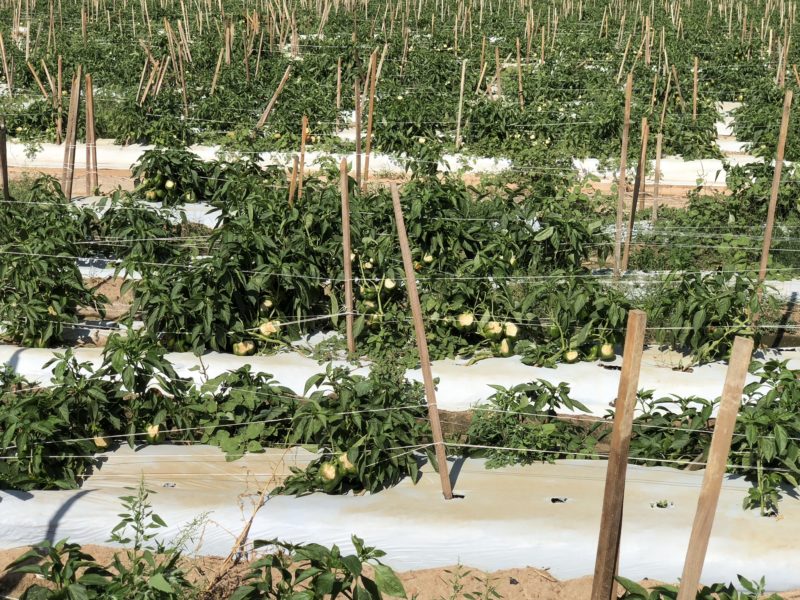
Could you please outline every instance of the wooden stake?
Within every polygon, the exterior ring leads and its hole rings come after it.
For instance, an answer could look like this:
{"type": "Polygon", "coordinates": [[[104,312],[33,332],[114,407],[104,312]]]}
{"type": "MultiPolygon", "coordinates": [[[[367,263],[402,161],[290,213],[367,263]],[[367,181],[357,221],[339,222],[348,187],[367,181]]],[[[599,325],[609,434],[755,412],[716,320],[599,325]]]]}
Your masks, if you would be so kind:
{"type": "Polygon", "coordinates": [[[304,176],[305,158],[306,142],[308,127],[308,120],[306,115],[303,115],[301,122],[301,139],[300,148],[299,171],[297,193],[298,201],[302,199],[303,191],[304,176]]]}
{"type": "Polygon", "coordinates": [[[2,33],[0,33],[0,58],[2,58],[2,66],[5,78],[7,83],[8,91],[9,98],[13,98],[13,78],[9,69],[7,59],[4,41],[2,33]]]}
{"type": "Polygon", "coordinates": [[[294,196],[297,182],[298,166],[298,158],[295,154],[293,157],[292,169],[290,181],[288,202],[290,206],[293,205],[294,200],[294,196]]]}
{"type": "Polygon", "coordinates": [[[627,55],[631,45],[632,35],[633,34],[629,34],[627,42],[625,47],[616,79],[617,85],[620,81],[623,73],[627,55]]]}
{"type": "Polygon", "coordinates": [[[657,221],[659,199],[660,195],[661,160],[662,149],[663,133],[659,132],[656,137],[656,151],[655,166],[653,190],[652,223],[654,227],[657,221]]]}
{"type": "Polygon", "coordinates": [[[57,103],[56,120],[56,137],[58,145],[62,142],[63,120],[63,101],[62,97],[63,83],[63,73],[62,56],[59,54],[57,58],[57,93],[55,99],[57,103]]]}
{"type": "Polygon", "coordinates": [[[685,110],[685,103],[682,94],[679,80],[677,71],[674,63],[671,67],[671,71],[673,78],[675,82],[677,97],[681,106],[681,111],[685,110]]]}
{"type": "Polygon", "coordinates": [[[520,41],[517,37],[516,42],[517,73],[518,79],[518,96],[520,108],[522,111],[524,108],[523,84],[522,79],[521,56],[520,47],[520,41]]]}
{"type": "Polygon", "coordinates": [[[48,96],[46,91],[33,65],[28,61],[26,64],[33,77],[43,96],[44,100],[48,100],[48,96]]]}
{"type": "Polygon", "coordinates": [[[427,402],[439,474],[444,498],[448,500],[453,498],[452,486],[450,481],[443,437],[441,429],[429,356],[421,308],[416,283],[416,277],[414,269],[397,185],[393,183],[391,189],[395,218],[404,266],[408,294],[411,307],[427,402]]]}
{"type": "Polygon", "coordinates": [[[659,131],[663,132],[664,125],[670,88],[672,80],[672,73],[670,70],[667,74],[667,80],[666,84],[664,97],[660,119],[659,124],[659,131]]]}
{"type": "Polygon", "coordinates": [[[10,202],[9,180],[8,173],[7,148],[7,134],[5,121],[3,117],[0,121],[0,173],[2,177],[3,195],[5,201],[10,202]]]}
{"type": "Polygon", "coordinates": [[[463,59],[462,63],[459,98],[459,103],[457,117],[457,125],[455,139],[455,144],[457,151],[461,146],[462,141],[461,138],[461,126],[463,114],[463,106],[465,82],[467,59],[463,59]]]}
{"type": "Polygon", "coordinates": [[[93,95],[93,86],[91,74],[86,74],[85,79],[86,132],[86,192],[87,196],[93,195],[98,186],[98,180],[97,157],[94,112],[93,95]]]}
{"type": "Polygon", "coordinates": [[[282,78],[274,94],[260,118],[256,126],[256,130],[262,128],[266,122],[280,94],[289,78],[292,69],[292,65],[288,65],[282,78]]]}
{"type": "Polygon", "coordinates": [[[692,107],[692,119],[694,123],[697,118],[698,89],[698,74],[699,60],[697,56],[694,57],[693,76],[693,84],[692,107]]]}
{"type": "Polygon", "coordinates": [[[642,127],[641,152],[639,160],[639,164],[641,167],[641,177],[637,177],[639,185],[639,189],[634,194],[633,204],[635,205],[638,197],[639,199],[639,209],[644,209],[644,203],[646,183],[646,174],[648,162],[647,159],[647,153],[649,141],[649,124],[648,120],[645,116],[642,120],[642,127]]]}
{"type": "Polygon", "coordinates": [[[499,46],[495,46],[495,60],[496,70],[494,82],[495,86],[495,96],[498,97],[502,96],[501,71],[501,65],[499,53],[499,46]]]}
{"type": "Polygon", "coordinates": [[[349,199],[349,181],[346,158],[342,158],[340,165],[340,178],[342,209],[343,241],[343,258],[344,272],[346,332],[348,353],[353,356],[356,351],[354,335],[353,288],[351,248],[350,216],[349,199]]]}
{"type": "Polygon", "coordinates": [[[626,175],[629,129],[630,125],[631,103],[632,96],[633,74],[628,73],[625,91],[625,102],[623,128],[621,144],[620,167],[618,182],[618,192],[616,212],[616,221],[614,255],[614,273],[615,277],[619,277],[621,264],[621,236],[623,224],[623,218],[624,202],[626,190],[626,175]]]}
{"type": "Polygon", "coordinates": [[[220,49],[217,60],[214,73],[212,79],[210,91],[210,96],[214,95],[218,80],[224,55],[224,49],[220,49]]]}
{"type": "Polygon", "coordinates": [[[74,169],[76,149],[77,125],[80,101],[81,83],[81,66],[78,65],[76,73],[73,78],[68,115],[67,133],[65,139],[65,148],[64,163],[62,173],[62,189],[67,199],[71,199],[74,174],[74,169]]]}
{"type": "Polygon", "coordinates": [[[611,444],[609,451],[599,537],[591,598],[593,600],[610,600],[615,589],[614,582],[617,566],[621,533],[627,463],[632,427],[633,413],[636,401],[647,316],[643,311],[633,310],[629,312],[623,356],[623,361],[615,407],[611,444]]]}
{"type": "Polygon", "coordinates": [[[641,124],[641,151],[636,170],[632,200],[631,204],[628,230],[624,248],[621,270],[625,272],[628,268],[629,259],[638,200],[642,193],[644,174],[646,171],[647,157],[646,157],[649,132],[647,118],[643,117],[641,124]]]}
{"type": "Polygon", "coordinates": [[[370,79],[368,109],[368,115],[363,174],[362,191],[366,191],[367,185],[369,178],[369,167],[372,138],[374,110],[374,104],[377,75],[377,54],[373,53],[371,57],[370,68],[370,79]]]}
{"type": "Polygon", "coordinates": [[[342,61],[340,56],[337,60],[337,82],[335,106],[336,106],[336,129],[338,133],[340,126],[341,102],[341,94],[342,72],[342,61]]]}
{"type": "Polygon", "coordinates": [[[727,465],[733,433],[742,398],[742,394],[753,350],[753,339],[736,336],[734,341],[712,439],[683,570],[677,600],[692,600],[696,597],[723,480],[727,465]]]}
{"type": "Polygon", "coordinates": [[[360,85],[359,80],[357,77],[354,83],[355,120],[355,133],[356,159],[355,170],[357,187],[360,189],[362,176],[361,167],[361,106],[360,85]]]}
{"type": "Polygon", "coordinates": [[[762,255],[759,270],[758,283],[763,282],[766,276],[767,267],[774,225],[777,200],[780,184],[786,139],[788,131],[791,104],[793,95],[791,90],[786,90],[785,96],[777,150],[774,174],[771,188],[766,225],[762,249],[762,255]]]}

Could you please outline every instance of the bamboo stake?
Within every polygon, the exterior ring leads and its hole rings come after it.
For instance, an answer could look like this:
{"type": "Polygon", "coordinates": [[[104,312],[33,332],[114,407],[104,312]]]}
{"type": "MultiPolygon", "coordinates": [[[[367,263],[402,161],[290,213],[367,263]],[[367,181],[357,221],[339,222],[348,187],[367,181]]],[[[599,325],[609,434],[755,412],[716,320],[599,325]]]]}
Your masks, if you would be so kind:
{"type": "Polygon", "coordinates": [[[696,597],[723,480],[727,465],[733,433],[742,398],[742,394],[753,350],[753,339],[736,336],[734,342],[731,357],[727,371],[719,409],[714,426],[714,430],[684,565],[677,600],[692,600],[696,597]]]}
{"type": "Polygon", "coordinates": [[[788,131],[790,112],[793,94],[791,90],[786,90],[785,95],[777,149],[774,174],[771,188],[766,225],[762,249],[762,253],[759,270],[758,283],[763,282],[766,276],[767,267],[772,238],[772,233],[774,226],[776,206],[781,177],[786,139],[788,131]]]}
{"type": "Polygon", "coordinates": [[[343,254],[345,297],[345,313],[347,346],[349,355],[354,355],[356,351],[354,335],[353,290],[351,247],[349,193],[349,182],[346,158],[342,158],[340,165],[340,179],[342,210],[343,238],[343,254]]]}
{"type": "Polygon", "coordinates": [[[437,405],[421,307],[417,290],[416,279],[397,186],[393,182],[391,189],[396,224],[404,266],[408,294],[412,312],[417,345],[426,395],[438,469],[444,498],[448,500],[453,498],[452,486],[449,476],[446,454],[437,405]]]}
{"type": "Polygon", "coordinates": [[[288,65],[282,78],[274,94],[260,118],[256,126],[256,130],[262,128],[266,122],[280,94],[289,78],[292,69],[292,65],[288,65]]]}
{"type": "Polygon", "coordinates": [[[633,73],[628,73],[625,91],[625,102],[623,128],[621,144],[620,167],[618,182],[618,193],[616,211],[615,246],[614,247],[614,275],[618,278],[620,274],[621,260],[621,236],[623,224],[623,218],[624,202],[626,190],[626,171],[631,108],[631,104],[633,80],[633,73]]]}
{"type": "Polygon", "coordinates": [[[605,487],[591,600],[610,600],[614,591],[614,579],[617,568],[622,522],[627,463],[632,427],[633,413],[636,400],[647,316],[643,311],[633,310],[629,312],[623,355],[623,363],[615,406],[611,443],[608,456],[605,487]]]}

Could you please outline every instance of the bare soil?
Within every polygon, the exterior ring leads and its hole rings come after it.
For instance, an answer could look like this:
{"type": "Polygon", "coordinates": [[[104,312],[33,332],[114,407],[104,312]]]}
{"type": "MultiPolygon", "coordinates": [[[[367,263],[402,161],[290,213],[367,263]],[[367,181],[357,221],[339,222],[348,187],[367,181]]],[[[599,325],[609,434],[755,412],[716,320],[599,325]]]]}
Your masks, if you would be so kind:
{"type": "MultiPolygon", "coordinates": [[[[454,566],[399,573],[409,598],[415,597],[419,600],[438,600],[442,598],[464,598],[465,594],[474,594],[480,598],[491,587],[505,600],[585,600],[590,597],[592,581],[590,576],[562,581],[550,575],[548,571],[531,567],[510,569],[487,573],[464,566],[454,566]],[[457,586],[463,586],[457,595],[452,595],[457,586]]],[[[201,588],[224,568],[225,575],[209,594],[205,595],[205,600],[224,600],[241,584],[248,572],[247,565],[238,565],[232,568],[219,557],[200,557],[186,561],[189,578],[201,588]]],[[[17,598],[33,583],[43,584],[41,580],[32,575],[19,576],[5,572],[8,566],[14,560],[30,548],[25,547],[0,551],[0,593],[8,598],[17,598]]],[[[87,545],[82,548],[100,564],[110,564],[116,550],[105,546],[87,545]]],[[[800,600],[800,591],[796,590],[780,594],[787,600],[800,600]]],[[[646,587],[654,587],[661,582],[645,579],[641,583],[646,587]]]]}
{"type": "MultiPolygon", "coordinates": [[[[135,188],[131,171],[127,169],[99,169],[98,174],[98,187],[105,192],[109,192],[119,187],[129,192],[135,188]]],[[[689,193],[696,190],[696,186],[677,186],[661,185],[659,193],[659,206],[679,208],[686,206],[689,193]]],[[[18,167],[9,169],[10,179],[15,180],[39,174],[48,174],[57,178],[61,178],[61,169],[46,168],[32,169],[18,167]]],[[[369,182],[370,187],[377,186],[387,186],[393,183],[401,183],[407,180],[406,176],[400,175],[394,176],[378,175],[370,177],[369,182]]],[[[78,197],[86,195],[85,182],[85,170],[76,169],[73,190],[73,197],[78,197]]],[[[606,194],[610,193],[613,183],[604,181],[602,182],[593,182],[588,186],[587,191],[596,191],[606,194]]],[[[461,176],[468,185],[478,185],[483,176],[475,174],[465,174],[461,176]]],[[[645,191],[646,197],[645,204],[649,210],[651,205],[650,194],[653,189],[649,188],[645,191]]],[[[699,193],[707,193],[724,192],[723,188],[705,188],[699,193]]]]}
{"type": "MultiPolygon", "coordinates": [[[[98,174],[98,187],[105,192],[109,192],[119,187],[130,192],[134,187],[131,170],[99,169],[98,174]]],[[[60,168],[38,168],[34,169],[18,167],[9,167],[9,176],[11,180],[19,180],[28,177],[34,177],[40,174],[50,175],[60,180],[62,172],[60,168]]],[[[73,191],[73,197],[86,196],[85,180],[86,171],[82,169],[76,169],[74,178],[73,191]]]]}

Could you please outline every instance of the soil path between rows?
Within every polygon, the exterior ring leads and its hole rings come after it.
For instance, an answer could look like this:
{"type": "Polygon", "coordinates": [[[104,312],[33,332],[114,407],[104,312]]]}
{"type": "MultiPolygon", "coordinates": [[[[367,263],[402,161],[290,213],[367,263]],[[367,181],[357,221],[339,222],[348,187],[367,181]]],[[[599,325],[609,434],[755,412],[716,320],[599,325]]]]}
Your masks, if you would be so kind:
{"type": "MultiPolygon", "coordinates": [[[[455,598],[463,599],[465,594],[474,594],[480,598],[487,588],[487,583],[495,589],[503,600],[585,600],[590,597],[592,581],[590,576],[562,581],[553,577],[545,570],[530,567],[501,570],[489,574],[463,566],[452,566],[399,573],[409,598],[415,597],[419,600],[436,600],[453,597],[454,582],[458,581],[464,587],[455,598]]],[[[9,564],[29,548],[0,550],[0,593],[8,598],[18,598],[26,588],[35,582],[41,585],[42,581],[31,575],[21,577],[6,573],[9,564]]],[[[216,557],[203,557],[187,561],[186,568],[190,571],[192,580],[198,582],[204,581],[218,571],[223,559],[216,557]]],[[[222,580],[220,587],[220,593],[211,597],[221,600],[233,589],[242,581],[248,570],[243,565],[233,569],[225,569],[233,580],[222,580]]],[[[99,564],[109,564],[116,550],[108,547],[92,545],[85,545],[82,550],[92,555],[99,564]]],[[[780,594],[787,600],[800,600],[800,589],[780,594]]],[[[650,579],[641,582],[646,588],[660,584],[650,579]]]]}
{"type": "MultiPolygon", "coordinates": [[[[109,192],[119,187],[124,190],[131,191],[135,188],[131,171],[127,169],[99,169],[98,174],[98,187],[104,192],[109,192]]],[[[695,186],[672,186],[662,185],[659,194],[659,206],[665,207],[681,208],[686,206],[689,193],[697,189],[695,186]]],[[[10,179],[17,180],[42,174],[51,175],[60,180],[62,169],[44,168],[38,169],[22,168],[9,168],[10,179]]],[[[73,197],[81,197],[86,195],[85,182],[85,171],[81,169],[76,169],[73,187],[73,197]]],[[[404,181],[403,177],[372,177],[370,183],[376,185],[387,185],[404,181]]],[[[612,182],[593,182],[589,185],[590,189],[606,194],[612,193],[612,182]]],[[[463,176],[465,182],[471,185],[476,185],[481,181],[481,176],[468,174],[463,176]]],[[[652,190],[646,189],[645,209],[649,210],[652,205],[650,194],[652,190]]],[[[710,188],[703,193],[712,193],[710,188]]],[[[713,191],[724,191],[714,187],[713,191]]]]}

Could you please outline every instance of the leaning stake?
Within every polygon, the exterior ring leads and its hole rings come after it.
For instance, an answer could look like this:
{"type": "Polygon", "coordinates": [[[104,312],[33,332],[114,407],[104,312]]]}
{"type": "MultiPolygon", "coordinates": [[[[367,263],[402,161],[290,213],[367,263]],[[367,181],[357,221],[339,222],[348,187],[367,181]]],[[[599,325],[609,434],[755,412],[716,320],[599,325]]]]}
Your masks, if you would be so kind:
{"type": "Polygon", "coordinates": [[[758,282],[760,283],[765,280],[774,224],[776,207],[780,184],[786,139],[787,137],[792,99],[792,90],[787,90],[785,95],[782,118],[780,128],[775,166],[769,201],[767,218],[762,249],[762,253],[759,271],[758,282]]]}
{"type": "Polygon", "coordinates": [[[623,362],[616,401],[611,442],[608,458],[604,496],[591,599],[596,600],[609,600],[612,596],[619,553],[628,454],[632,428],[633,412],[636,401],[647,314],[639,310],[631,310],[629,314],[623,356],[623,362]]]}
{"type": "Polygon", "coordinates": [[[448,471],[445,449],[438,411],[422,314],[416,283],[416,279],[397,186],[394,182],[391,186],[391,191],[396,223],[406,278],[407,288],[413,319],[417,346],[419,354],[435,450],[444,499],[453,499],[453,493],[448,471]]]}
{"type": "Polygon", "coordinates": [[[77,134],[81,89],[81,65],[78,65],[77,70],[74,76],[71,91],[68,119],[68,124],[67,133],[65,141],[65,150],[64,163],[62,173],[62,188],[67,199],[71,199],[73,184],[77,134]]]}
{"type": "Polygon", "coordinates": [[[628,143],[631,109],[631,102],[633,79],[632,73],[628,73],[625,95],[625,102],[623,128],[621,144],[620,167],[618,183],[618,194],[616,208],[616,220],[614,254],[614,275],[617,279],[620,275],[621,259],[621,238],[623,223],[623,219],[624,201],[626,189],[626,174],[628,143]]]}
{"type": "Polygon", "coordinates": [[[719,411],[715,423],[713,435],[684,566],[677,600],[693,600],[696,596],[707,548],[721,489],[723,476],[726,470],[733,432],[753,349],[753,339],[736,336],[734,343],[723,389],[719,411]]]}

